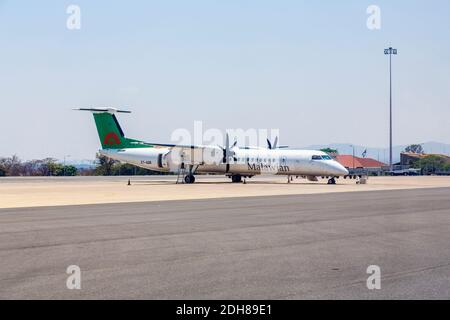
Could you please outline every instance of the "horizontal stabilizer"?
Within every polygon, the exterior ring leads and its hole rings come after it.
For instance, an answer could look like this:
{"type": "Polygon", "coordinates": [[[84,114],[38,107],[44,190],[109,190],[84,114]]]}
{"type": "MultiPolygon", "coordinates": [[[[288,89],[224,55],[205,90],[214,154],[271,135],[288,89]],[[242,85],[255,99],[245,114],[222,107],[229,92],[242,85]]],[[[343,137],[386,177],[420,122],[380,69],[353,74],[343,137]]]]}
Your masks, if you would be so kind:
{"type": "Polygon", "coordinates": [[[131,111],[125,110],[119,110],[115,108],[76,108],[72,110],[83,111],[88,111],[96,113],[106,112],[111,114],[118,113],[131,113],[131,111]]]}

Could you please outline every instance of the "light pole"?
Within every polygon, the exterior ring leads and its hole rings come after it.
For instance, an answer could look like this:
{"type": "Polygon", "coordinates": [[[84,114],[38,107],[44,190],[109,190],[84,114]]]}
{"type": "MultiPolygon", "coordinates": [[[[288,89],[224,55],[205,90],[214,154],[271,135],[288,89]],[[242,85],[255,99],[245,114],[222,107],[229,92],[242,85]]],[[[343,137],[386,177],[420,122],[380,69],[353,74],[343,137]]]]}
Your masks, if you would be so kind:
{"type": "Polygon", "coordinates": [[[390,89],[390,112],[389,110],[390,116],[390,128],[389,141],[390,139],[389,146],[389,151],[390,149],[389,158],[389,164],[391,172],[393,169],[393,160],[392,139],[392,55],[397,55],[397,49],[395,49],[391,47],[388,48],[383,50],[385,55],[389,55],[389,69],[390,89]]]}

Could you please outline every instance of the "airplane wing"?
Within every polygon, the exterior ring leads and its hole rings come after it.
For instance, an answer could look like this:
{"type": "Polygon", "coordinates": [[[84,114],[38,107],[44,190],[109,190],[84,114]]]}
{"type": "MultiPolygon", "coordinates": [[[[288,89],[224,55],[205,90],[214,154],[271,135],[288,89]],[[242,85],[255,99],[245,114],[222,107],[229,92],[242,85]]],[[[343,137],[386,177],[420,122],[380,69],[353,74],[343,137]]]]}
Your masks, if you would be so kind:
{"type": "Polygon", "coordinates": [[[187,145],[165,144],[158,143],[136,142],[136,144],[143,145],[151,147],[160,148],[166,148],[170,150],[166,155],[171,157],[173,163],[180,163],[182,162],[189,165],[214,164],[222,163],[223,159],[223,150],[220,146],[204,145],[187,145]]]}
{"type": "Polygon", "coordinates": [[[222,163],[223,159],[223,149],[217,146],[201,146],[203,145],[193,146],[195,145],[190,146],[176,145],[170,148],[170,155],[175,162],[177,160],[186,164],[196,165],[211,164],[218,164],[222,163]]]}

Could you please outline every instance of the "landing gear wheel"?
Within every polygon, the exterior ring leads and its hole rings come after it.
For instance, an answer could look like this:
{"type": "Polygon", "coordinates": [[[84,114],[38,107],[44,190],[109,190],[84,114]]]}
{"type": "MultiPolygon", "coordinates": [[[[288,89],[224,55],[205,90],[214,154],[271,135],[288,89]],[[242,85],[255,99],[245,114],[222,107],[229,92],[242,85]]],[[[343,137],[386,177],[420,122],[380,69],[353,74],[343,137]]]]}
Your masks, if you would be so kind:
{"type": "Polygon", "coordinates": [[[234,183],[238,183],[242,182],[242,176],[238,174],[236,175],[232,175],[232,182],[234,183]]]}
{"type": "Polygon", "coordinates": [[[195,182],[195,177],[192,175],[189,175],[185,176],[184,180],[186,184],[191,184],[195,182]]]}
{"type": "Polygon", "coordinates": [[[332,179],[331,177],[328,181],[328,185],[329,184],[335,185],[336,183],[336,181],[334,177],[332,179]]]}

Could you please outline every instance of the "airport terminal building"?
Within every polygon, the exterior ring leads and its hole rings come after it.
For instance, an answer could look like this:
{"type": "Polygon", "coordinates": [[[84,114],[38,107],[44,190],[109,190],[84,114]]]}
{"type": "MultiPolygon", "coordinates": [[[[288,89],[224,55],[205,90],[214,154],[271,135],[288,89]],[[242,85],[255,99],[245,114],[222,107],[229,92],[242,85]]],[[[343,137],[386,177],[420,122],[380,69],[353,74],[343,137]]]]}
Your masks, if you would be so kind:
{"type": "Polygon", "coordinates": [[[335,160],[338,162],[350,171],[364,171],[369,174],[376,174],[378,175],[383,171],[381,170],[387,166],[387,164],[371,158],[364,158],[358,157],[351,155],[336,155],[335,160]]]}

